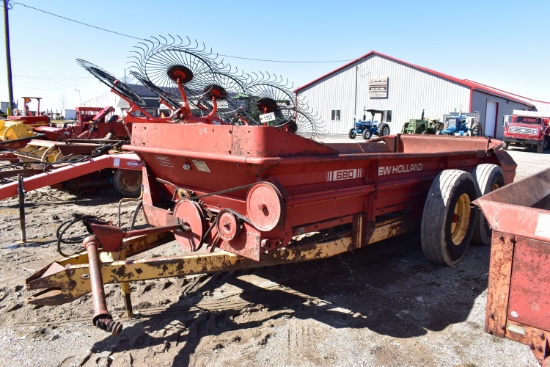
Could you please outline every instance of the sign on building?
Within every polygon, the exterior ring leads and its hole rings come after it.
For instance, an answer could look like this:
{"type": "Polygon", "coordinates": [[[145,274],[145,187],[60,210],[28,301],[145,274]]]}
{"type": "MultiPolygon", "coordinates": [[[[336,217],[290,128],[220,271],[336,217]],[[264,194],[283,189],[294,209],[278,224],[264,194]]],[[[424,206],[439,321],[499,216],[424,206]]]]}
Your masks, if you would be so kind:
{"type": "Polygon", "coordinates": [[[387,98],[388,96],[388,77],[383,77],[381,78],[370,78],[369,81],[369,98],[387,98]]]}

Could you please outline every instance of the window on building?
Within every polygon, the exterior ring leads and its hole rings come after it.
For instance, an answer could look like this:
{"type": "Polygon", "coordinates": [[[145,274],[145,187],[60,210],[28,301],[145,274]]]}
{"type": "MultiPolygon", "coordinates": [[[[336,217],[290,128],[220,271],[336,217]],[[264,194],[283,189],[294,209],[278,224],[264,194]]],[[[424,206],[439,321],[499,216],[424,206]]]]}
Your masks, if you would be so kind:
{"type": "Polygon", "coordinates": [[[340,121],[340,110],[332,110],[331,113],[331,121],[340,121]]]}
{"type": "Polygon", "coordinates": [[[392,120],[392,110],[386,110],[386,118],[385,116],[386,120],[384,121],[388,122],[391,122],[392,120]]]}

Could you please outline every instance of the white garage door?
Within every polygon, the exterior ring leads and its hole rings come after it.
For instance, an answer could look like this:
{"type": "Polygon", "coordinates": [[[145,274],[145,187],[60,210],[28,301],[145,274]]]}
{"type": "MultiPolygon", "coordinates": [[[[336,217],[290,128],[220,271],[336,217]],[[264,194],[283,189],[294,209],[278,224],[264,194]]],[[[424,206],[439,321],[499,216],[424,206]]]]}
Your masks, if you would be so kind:
{"type": "Polygon", "coordinates": [[[491,101],[487,101],[485,123],[484,135],[494,137],[496,136],[496,123],[497,117],[498,103],[491,101]]]}

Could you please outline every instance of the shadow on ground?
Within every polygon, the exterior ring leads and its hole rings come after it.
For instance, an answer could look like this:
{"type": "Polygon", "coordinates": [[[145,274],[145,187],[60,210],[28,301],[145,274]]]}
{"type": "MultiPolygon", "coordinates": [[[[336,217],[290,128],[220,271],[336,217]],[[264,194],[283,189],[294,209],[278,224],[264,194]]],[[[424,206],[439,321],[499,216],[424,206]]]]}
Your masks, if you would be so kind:
{"type": "Polygon", "coordinates": [[[431,265],[423,256],[418,236],[408,235],[385,241],[361,250],[324,260],[215,275],[207,278],[199,289],[183,293],[178,302],[171,304],[163,313],[166,317],[146,319],[124,330],[121,338],[108,337],[92,347],[96,353],[108,350],[114,353],[134,353],[147,348],[154,354],[172,349],[171,357],[174,365],[188,365],[202,339],[229,331],[250,329],[281,318],[314,319],[333,328],[367,328],[377,333],[397,338],[408,338],[423,335],[429,331],[439,331],[452,324],[466,320],[477,297],[486,289],[489,260],[489,247],[472,247],[463,261],[453,268],[431,265]],[[211,294],[225,282],[242,290],[240,297],[243,302],[223,309],[212,311],[197,310],[197,305],[205,295],[211,294]],[[266,280],[277,286],[260,288],[249,280],[250,275],[266,280]],[[256,311],[260,309],[268,310],[263,317],[238,318],[244,313],[256,311]]]}

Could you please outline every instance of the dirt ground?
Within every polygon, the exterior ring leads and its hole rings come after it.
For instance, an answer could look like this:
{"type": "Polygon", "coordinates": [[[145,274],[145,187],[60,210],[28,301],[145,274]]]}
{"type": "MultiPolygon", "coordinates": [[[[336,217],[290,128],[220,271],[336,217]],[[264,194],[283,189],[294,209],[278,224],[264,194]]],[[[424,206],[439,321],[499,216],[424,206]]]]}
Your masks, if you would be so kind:
{"type": "MultiPolygon", "coordinates": [[[[24,287],[24,279],[57,258],[55,235],[56,228],[74,213],[91,214],[117,223],[117,205],[119,197],[113,192],[77,196],[56,190],[42,189],[26,194],[27,243],[21,245],[17,199],[8,199],[0,202],[0,366],[303,366],[511,366],[539,366],[527,346],[486,334],[483,330],[490,247],[472,247],[463,261],[451,268],[431,265],[423,256],[418,234],[409,234],[331,259],[245,271],[132,283],[132,300],[139,317],[125,320],[123,301],[118,285],[106,285],[107,303],[114,318],[125,325],[121,335],[114,337],[92,325],[92,303],[89,295],[65,305],[40,307],[26,304],[25,300],[30,294],[24,287]]],[[[510,152],[519,165],[517,178],[521,178],[550,166],[550,154],[537,154],[531,151],[515,150],[510,152]]],[[[180,254],[177,244],[170,243],[145,254],[150,257],[180,254]]],[[[135,207],[135,202],[122,203],[122,223],[127,224],[135,207]]]]}

